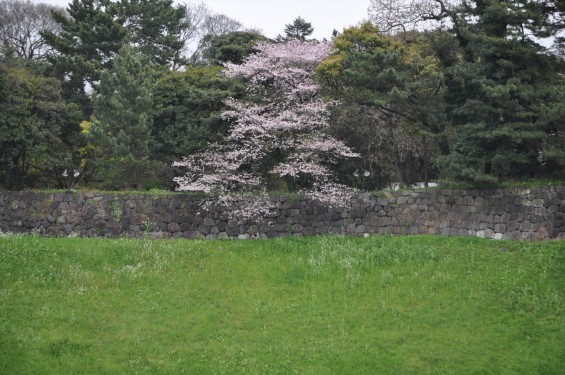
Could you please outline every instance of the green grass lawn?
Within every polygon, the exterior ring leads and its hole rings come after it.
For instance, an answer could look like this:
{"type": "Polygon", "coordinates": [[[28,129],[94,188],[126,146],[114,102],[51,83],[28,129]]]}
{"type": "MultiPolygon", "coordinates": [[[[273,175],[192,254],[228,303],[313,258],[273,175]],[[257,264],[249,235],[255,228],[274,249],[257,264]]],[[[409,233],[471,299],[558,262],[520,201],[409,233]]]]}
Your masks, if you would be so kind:
{"type": "Polygon", "coordinates": [[[355,238],[327,237],[257,241],[113,240],[69,238],[54,239],[25,236],[0,236],[0,374],[335,374],[565,374],[565,242],[513,242],[424,236],[355,238]]]}

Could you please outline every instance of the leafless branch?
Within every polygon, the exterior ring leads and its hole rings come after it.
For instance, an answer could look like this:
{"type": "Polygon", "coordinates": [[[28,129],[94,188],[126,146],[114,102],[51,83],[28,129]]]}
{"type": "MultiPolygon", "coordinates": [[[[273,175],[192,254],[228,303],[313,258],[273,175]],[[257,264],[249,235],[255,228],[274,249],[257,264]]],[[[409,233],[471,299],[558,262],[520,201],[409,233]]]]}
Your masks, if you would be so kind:
{"type": "MultiPolygon", "coordinates": [[[[51,10],[65,11],[61,8],[53,7],[46,4],[34,4],[29,1],[9,0],[4,0],[0,2],[0,40],[4,48],[12,50],[17,56],[28,59],[44,59],[48,54],[53,53],[52,48],[48,46],[43,38],[40,34],[40,31],[48,31],[54,33],[58,33],[60,29],[59,25],[55,22],[51,15],[51,10]]],[[[6,53],[5,49],[2,54],[6,53]]]]}

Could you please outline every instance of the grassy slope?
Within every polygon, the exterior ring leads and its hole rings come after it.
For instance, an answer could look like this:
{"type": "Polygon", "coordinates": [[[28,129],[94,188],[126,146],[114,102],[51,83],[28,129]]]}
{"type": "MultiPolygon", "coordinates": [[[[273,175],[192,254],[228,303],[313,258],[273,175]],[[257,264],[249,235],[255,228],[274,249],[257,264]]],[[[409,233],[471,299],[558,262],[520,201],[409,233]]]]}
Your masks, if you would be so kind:
{"type": "Polygon", "coordinates": [[[562,374],[565,367],[565,242],[528,243],[487,241],[472,238],[406,237],[374,237],[366,239],[335,237],[257,241],[158,241],[75,239],[54,239],[8,236],[0,239],[0,374],[195,373],[407,374],[478,373],[509,374],[562,374]]]}

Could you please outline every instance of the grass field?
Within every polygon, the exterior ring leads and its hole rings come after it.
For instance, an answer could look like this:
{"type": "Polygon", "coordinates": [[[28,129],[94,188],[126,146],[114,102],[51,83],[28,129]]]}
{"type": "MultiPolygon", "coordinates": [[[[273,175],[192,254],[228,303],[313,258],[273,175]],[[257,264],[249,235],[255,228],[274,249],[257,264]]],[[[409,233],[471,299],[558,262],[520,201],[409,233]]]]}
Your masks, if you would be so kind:
{"type": "Polygon", "coordinates": [[[0,374],[470,374],[565,374],[565,241],[537,243],[423,236],[354,238],[334,237],[256,241],[188,241],[112,240],[72,238],[56,239],[12,235],[0,237],[0,374]]]}

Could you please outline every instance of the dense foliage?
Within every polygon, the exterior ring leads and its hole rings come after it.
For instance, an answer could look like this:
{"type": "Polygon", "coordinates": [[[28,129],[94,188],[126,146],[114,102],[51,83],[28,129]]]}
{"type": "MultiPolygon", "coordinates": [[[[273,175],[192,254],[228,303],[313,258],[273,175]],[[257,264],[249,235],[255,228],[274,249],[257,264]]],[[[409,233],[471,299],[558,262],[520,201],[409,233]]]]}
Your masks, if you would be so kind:
{"type": "Polygon", "coordinates": [[[341,105],[334,111],[335,121],[334,131],[362,153],[362,164],[348,167],[362,168],[366,185],[373,186],[391,181],[398,181],[406,185],[419,181],[428,180],[428,154],[431,148],[429,138],[443,126],[442,110],[443,86],[443,74],[426,38],[416,35],[409,43],[397,41],[380,33],[379,29],[368,22],[358,27],[347,29],[334,40],[334,53],[318,67],[318,75],[332,97],[340,101],[341,105]]]}
{"type": "Polygon", "coordinates": [[[538,42],[527,35],[528,30],[535,32],[546,16],[541,8],[526,5],[524,1],[493,2],[477,1],[474,6],[466,5],[462,8],[459,22],[461,51],[464,57],[461,61],[446,67],[449,81],[447,103],[450,107],[449,113],[453,131],[449,138],[451,151],[441,160],[446,174],[453,179],[477,183],[487,183],[509,178],[530,177],[551,174],[563,174],[565,165],[564,151],[565,139],[563,76],[558,72],[563,70],[563,61],[542,52],[543,48],[538,42]]]}
{"type": "Polygon", "coordinates": [[[181,173],[172,164],[184,157],[193,158],[218,146],[245,154],[246,161],[231,171],[240,178],[249,172],[260,173],[255,188],[298,189],[340,181],[352,187],[368,189],[441,180],[476,186],[494,185],[509,180],[537,178],[565,179],[565,67],[563,43],[565,36],[565,8],[562,1],[552,0],[398,0],[371,0],[370,21],[334,34],[332,41],[309,40],[314,26],[299,16],[273,41],[227,16],[210,12],[204,5],[176,5],[170,0],[73,0],[65,10],[17,0],[0,3],[0,188],[84,186],[117,189],[174,188],[173,178],[181,173]],[[308,73],[294,65],[285,73],[270,66],[245,71],[267,51],[278,53],[293,44],[305,43],[304,59],[324,45],[325,55],[308,63],[308,73]],[[327,158],[305,146],[306,139],[327,151],[329,146],[317,141],[330,139],[359,158],[327,158]],[[278,130],[267,137],[241,128],[253,123],[256,129],[272,129],[276,121],[302,130],[301,134],[278,130]],[[315,109],[325,125],[312,128],[311,117],[303,117],[307,106],[315,109]],[[311,162],[326,167],[318,176],[295,169],[311,162]],[[288,72],[294,81],[285,90],[277,86],[288,72]],[[279,147],[264,144],[268,137],[279,140],[279,147]]]}

